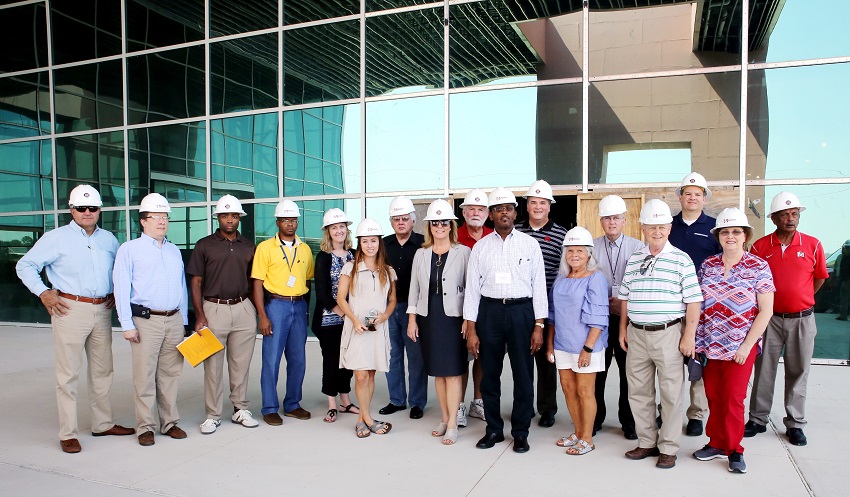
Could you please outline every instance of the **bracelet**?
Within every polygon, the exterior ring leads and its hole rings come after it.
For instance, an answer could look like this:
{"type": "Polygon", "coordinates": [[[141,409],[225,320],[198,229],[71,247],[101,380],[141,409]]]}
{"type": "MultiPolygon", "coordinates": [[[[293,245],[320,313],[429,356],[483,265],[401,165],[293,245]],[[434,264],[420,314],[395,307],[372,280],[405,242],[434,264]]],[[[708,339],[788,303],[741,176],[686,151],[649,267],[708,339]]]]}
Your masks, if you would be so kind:
{"type": "Polygon", "coordinates": [[[585,345],[582,347],[584,352],[593,353],[593,349],[588,347],[589,346],[585,345]]]}

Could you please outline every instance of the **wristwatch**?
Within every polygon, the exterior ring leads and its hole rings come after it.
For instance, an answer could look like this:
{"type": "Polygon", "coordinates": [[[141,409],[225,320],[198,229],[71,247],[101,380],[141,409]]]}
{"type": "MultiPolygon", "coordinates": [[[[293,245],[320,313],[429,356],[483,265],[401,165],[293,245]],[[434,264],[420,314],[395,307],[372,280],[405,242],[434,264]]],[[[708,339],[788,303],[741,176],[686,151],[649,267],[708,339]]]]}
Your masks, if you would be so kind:
{"type": "Polygon", "coordinates": [[[585,352],[589,353],[593,353],[593,349],[585,345],[582,347],[585,352]]]}
{"type": "Polygon", "coordinates": [[[544,329],[545,325],[543,322],[535,322],[535,326],[537,326],[544,329]]]}

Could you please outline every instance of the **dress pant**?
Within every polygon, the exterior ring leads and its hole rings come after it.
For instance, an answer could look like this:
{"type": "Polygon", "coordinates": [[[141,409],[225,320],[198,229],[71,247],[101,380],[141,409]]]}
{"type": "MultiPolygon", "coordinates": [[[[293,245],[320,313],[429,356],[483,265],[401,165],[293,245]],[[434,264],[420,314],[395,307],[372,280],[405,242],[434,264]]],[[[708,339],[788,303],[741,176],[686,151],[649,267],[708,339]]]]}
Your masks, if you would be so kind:
{"type": "Polygon", "coordinates": [[[746,397],[748,384],[758,352],[757,347],[753,347],[747,359],[743,365],[739,365],[732,360],[717,360],[709,359],[703,369],[703,376],[708,403],[711,413],[708,419],[705,431],[711,447],[722,450],[728,455],[733,452],[744,453],[744,449],[741,443],[744,432],[744,418],[745,410],[744,401],[746,397]]]}
{"type": "Polygon", "coordinates": [[[428,376],[426,372],[419,341],[414,342],[407,336],[407,330],[409,318],[406,312],[407,302],[398,302],[387,324],[391,348],[389,370],[386,374],[390,399],[391,404],[403,406],[408,404],[412,407],[424,408],[427,403],[428,376]],[[407,368],[409,388],[406,388],[405,377],[405,349],[407,353],[407,368]]]}
{"type": "Polygon", "coordinates": [[[749,419],[763,425],[768,423],[772,404],[778,363],[780,356],[784,358],[785,382],[784,398],[786,415],[783,419],[786,428],[804,428],[806,424],[805,415],[805,403],[807,383],[814,346],[814,342],[817,332],[815,315],[811,314],[801,318],[785,318],[774,315],[769,322],[763,338],[763,353],[755,361],[755,374],[751,395],[749,419]]]}
{"type": "Polygon", "coordinates": [[[531,335],[535,325],[533,306],[531,300],[505,304],[482,298],[480,303],[476,328],[480,342],[479,349],[482,371],[481,390],[488,433],[503,434],[504,422],[500,413],[501,379],[506,348],[510,361],[514,385],[512,414],[511,419],[511,433],[513,437],[527,437],[532,416],[533,406],[533,385],[534,363],[530,348],[531,335]]]}
{"type": "Polygon", "coordinates": [[[353,376],[353,371],[339,367],[340,355],[341,336],[343,324],[331,326],[323,327],[313,330],[319,341],[322,354],[322,381],[321,392],[327,396],[334,397],[340,394],[350,393],[351,389],[351,380],[353,376]]]}
{"type": "MultiPolygon", "coordinates": [[[[690,403],[688,408],[686,411],[686,415],[689,420],[704,420],[707,416],[709,407],[704,385],[704,381],[701,377],[699,380],[693,382],[689,382],[689,393],[690,403]]],[[[687,369],[687,365],[685,365],[685,369],[687,369]]]]}
{"type": "Polygon", "coordinates": [[[56,385],[56,393],[59,418],[59,440],[66,440],[78,437],[77,402],[77,384],[84,357],[88,359],[88,386],[91,411],[91,430],[96,433],[108,430],[113,426],[112,406],[109,394],[113,378],[112,334],[111,321],[112,310],[107,308],[105,304],[90,304],[62,298],[63,302],[69,307],[67,314],[62,316],[53,315],[51,319],[54,334],[56,385]]]}
{"type": "Polygon", "coordinates": [[[290,412],[299,408],[302,397],[302,389],[306,368],[305,348],[307,333],[307,302],[303,300],[295,301],[272,299],[264,306],[272,327],[272,335],[263,336],[261,377],[262,415],[276,413],[280,408],[279,397],[277,391],[281,358],[286,357],[286,391],[283,402],[284,412],[290,412]]]}
{"type": "Polygon", "coordinates": [[[605,350],[605,370],[596,374],[595,393],[597,405],[597,412],[594,423],[595,429],[601,429],[607,414],[605,402],[605,389],[608,371],[611,365],[612,359],[616,359],[619,375],[618,420],[623,428],[634,428],[635,422],[629,402],[628,391],[628,382],[626,368],[626,361],[627,353],[619,346],[619,331],[620,316],[612,313],[609,317],[609,334],[608,345],[605,350]]]}
{"type": "Polygon", "coordinates": [[[555,364],[548,361],[545,347],[541,347],[534,355],[537,373],[537,398],[536,402],[538,413],[543,414],[550,413],[554,415],[557,411],[557,399],[556,395],[558,382],[558,377],[557,368],[555,364]]]}
{"type": "Polygon", "coordinates": [[[223,369],[226,354],[228,370],[231,404],[238,409],[248,409],[247,395],[249,371],[257,336],[257,317],[255,308],[250,300],[245,300],[232,305],[204,301],[203,306],[209,328],[225,348],[204,361],[205,406],[207,418],[221,420],[224,400],[223,369]]]}
{"type": "Polygon", "coordinates": [[[682,432],[682,404],[684,376],[683,357],[679,350],[679,344],[682,334],[681,322],[663,330],[653,331],[640,330],[629,324],[627,329],[628,337],[628,351],[626,363],[630,404],[635,421],[635,428],[639,439],[638,446],[642,448],[658,447],[661,453],[669,455],[677,455],[679,448],[679,442],[682,432]],[[660,391],[662,426],[659,430],[656,426],[656,375],[660,391]]]}
{"type": "Polygon", "coordinates": [[[182,371],[184,359],[176,347],[184,338],[183,318],[179,312],[171,316],[163,316],[151,315],[149,320],[133,316],[133,321],[139,336],[139,343],[131,343],[133,370],[133,378],[135,390],[135,407],[137,422],[137,433],[140,435],[148,431],[155,432],[157,425],[154,415],[154,401],[158,413],[160,430],[163,434],[178,423],[179,417],[177,406],[178,380],[182,371]]]}

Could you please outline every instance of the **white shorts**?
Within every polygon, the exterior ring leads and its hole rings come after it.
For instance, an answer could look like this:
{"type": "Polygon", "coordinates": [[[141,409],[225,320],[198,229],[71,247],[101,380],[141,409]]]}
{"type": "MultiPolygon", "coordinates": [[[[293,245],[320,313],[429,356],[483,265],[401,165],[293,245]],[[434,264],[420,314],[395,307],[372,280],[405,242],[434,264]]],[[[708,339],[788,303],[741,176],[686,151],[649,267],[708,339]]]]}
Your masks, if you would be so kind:
{"type": "Polygon", "coordinates": [[[579,354],[575,354],[558,350],[555,350],[555,361],[557,369],[570,369],[577,373],[593,373],[600,372],[605,370],[605,360],[604,356],[605,352],[604,350],[591,353],[590,362],[588,366],[580,367],[578,365],[579,354]]]}

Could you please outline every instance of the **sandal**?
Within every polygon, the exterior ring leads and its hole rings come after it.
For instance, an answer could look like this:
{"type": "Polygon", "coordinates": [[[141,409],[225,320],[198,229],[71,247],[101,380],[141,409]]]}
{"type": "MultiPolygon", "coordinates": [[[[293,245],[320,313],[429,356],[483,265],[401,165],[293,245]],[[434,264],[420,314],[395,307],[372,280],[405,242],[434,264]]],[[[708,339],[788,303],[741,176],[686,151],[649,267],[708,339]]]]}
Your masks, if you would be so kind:
{"type": "Polygon", "coordinates": [[[359,407],[352,403],[347,405],[339,407],[339,412],[343,413],[358,414],[359,414],[359,407]],[[357,412],[353,411],[353,409],[357,409],[357,412]]]}
{"type": "Polygon", "coordinates": [[[447,423],[443,422],[440,422],[437,427],[433,430],[432,429],[431,435],[434,437],[440,437],[445,435],[447,430],[447,423]]]}
{"type": "Polygon", "coordinates": [[[589,443],[583,440],[579,439],[572,447],[567,448],[566,453],[570,455],[582,455],[586,454],[595,449],[595,445],[589,443]]]}
{"type": "Polygon", "coordinates": [[[392,427],[391,423],[374,420],[374,424],[368,427],[369,431],[375,434],[380,435],[388,434],[392,427]]]}
{"type": "Polygon", "coordinates": [[[369,427],[363,422],[357,422],[355,426],[355,431],[358,438],[365,438],[371,435],[371,431],[369,427]]]}
{"type": "Polygon", "coordinates": [[[324,422],[328,423],[332,423],[336,421],[337,415],[338,413],[337,409],[329,409],[324,419],[324,422]]]}
{"type": "Polygon", "coordinates": [[[575,445],[579,440],[575,433],[574,433],[567,437],[562,437],[556,441],[556,445],[560,447],[571,447],[575,445]]]}
{"type": "Polygon", "coordinates": [[[452,429],[447,429],[442,441],[443,445],[452,445],[457,441],[458,431],[457,427],[452,429]]]}

